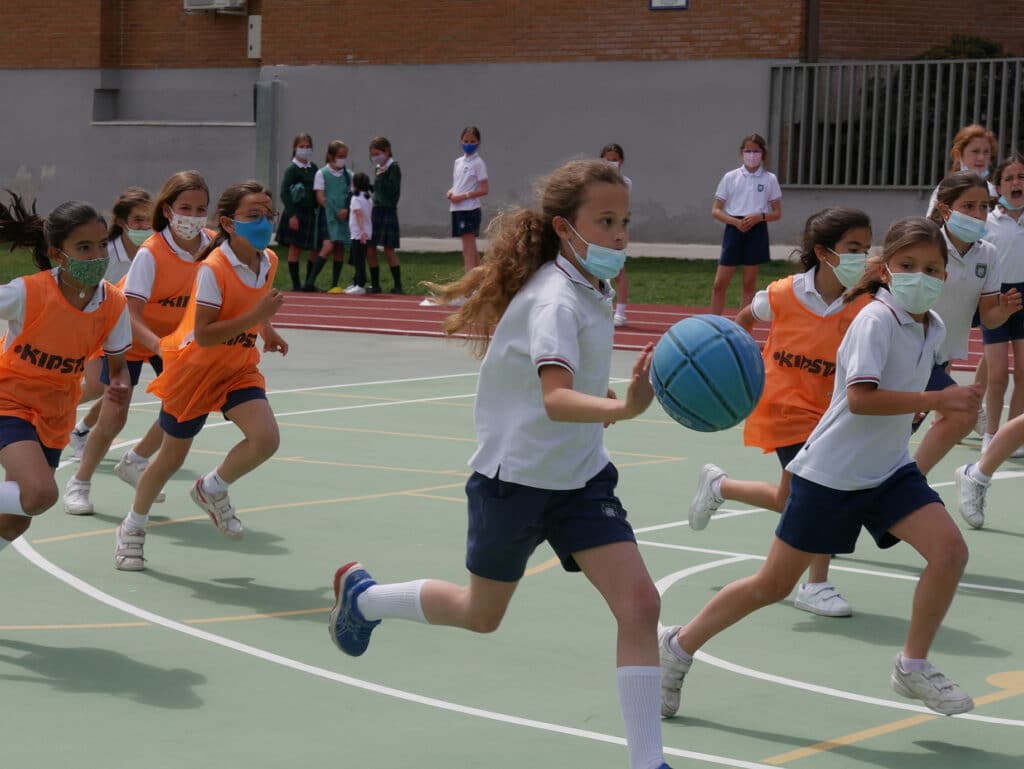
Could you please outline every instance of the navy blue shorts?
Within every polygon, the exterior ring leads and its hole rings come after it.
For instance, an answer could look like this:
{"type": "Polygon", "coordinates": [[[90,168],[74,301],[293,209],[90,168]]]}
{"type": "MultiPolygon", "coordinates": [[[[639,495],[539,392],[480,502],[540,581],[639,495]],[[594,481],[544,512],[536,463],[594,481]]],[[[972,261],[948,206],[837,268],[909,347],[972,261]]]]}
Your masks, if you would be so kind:
{"type": "MultiPolygon", "coordinates": [[[[144,361],[127,361],[126,366],[129,372],[131,385],[133,388],[137,386],[140,378],[142,368],[144,361]]],[[[107,356],[103,356],[101,370],[99,379],[102,384],[106,385],[110,385],[109,370],[109,366],[107,356]]],[[[162,374],[162,357],[158,355],[153,355],[148,360],[156,375],[162,374]]]]}
{"type": "Polygon", "coordinates": [[[610,462],[581,489],[559,491],[539,489],[473,473],[466,484],[468,503],[468,527],[466,565],[471,573],[483,578],[506,582],[515,582],[522,578],[529,558],[539,544],[546,540],[559,558],[564,569],[571,572],[581,570],[571,554],[617,542],[635,542],[635,535],[626,518],[626,513],[615,493],[619,473],[610,462]]]}
{"type": "MultiPolygon", "coordinates": [[[[956,384],[955,380],[951,377],[947,370],[948,362],[940,364],[934,364],[925,391],[930,392],[941,391],[956,384]]],[[[912,423],[912,434],[917,431],[929,412],[923,412],[916,415],[912,423]]]]}
{"type": "Polygon", "coordinates": [[[455,211],[451,211],[451,219],[452,227],[451,229],[452,237],[460,237],[463,235],[471,234],[479,237],[482,219],[482,209],[478,208],[473,210],[455,211]]]}
{"type": "MultiPolygon", "coordinates": [[[[1018,310],[1004,324],[994,329],[989,329],[982,324],[982,335],[984,344],[1006,343],[1015,340],[1024,339],[1024,310],[1018,310]]],[[[1024,283],[1003,283],[1000,288],[1002,294],[1012,288],[1015,288],[1024,295],[1024,283]]]]}
{"type": "Polygon", "coordinates": [[[62,449],[49,447],[42,445],[35,427],[29,422],[19,417],[11,416],[0,416],[0,449],[17,442],[26,441],[34,441],[39,443],[48,465],[55,469],[59,466],[62,449]]]}
{"type": "Polygon", "coordinates": [[[929,485],[914,462],[900,468],[878,487],[851,491],[834,490],[794,475],[791,482],[790,495],[775,533],[782,541],[803,552],[832,554],[853,552],[862,526],[869,531],[880,548],[889,548],[900,541],[889,532],[893,526],[917,510],[933,502],[942,503],[941,498],[929,485]]]}
{"type": "Polygon", "coordinates": [[[397,207],[374,207],[371,214],[372,230],[372,236],[367,245],[387,247],[396,249],[400,247],[400,233],[397,207]]]}
{"type": "Polygon", "coordinates": [[[775,451],[783,469],[796,457],[805,444],[803,442],[799,443],[777,448],[775,451]]]}
{"type": "MultiPolygon", "coordinates": [[[[181,422],[161,408],[158,419],[161,428],[170,436],[181,439],[190,439],[199,433],[207,420],[208,414],[203,415],[181,422]]],[[[227,418],[227,412],[233,408],[246,402],[259,399],[266,400],[266,394],[264,389],[257,387],[249,387],[230,392],[220,410],[227,418]]]]}
{"type": "Polygon", "coordinates": [[[723,237],[722,248],[719,262],[720,266],[753,266],[765,263],[770,260],[768,229],[766,222],[760,222],[744,233],[732,225],[726,225],[723,237]]]}

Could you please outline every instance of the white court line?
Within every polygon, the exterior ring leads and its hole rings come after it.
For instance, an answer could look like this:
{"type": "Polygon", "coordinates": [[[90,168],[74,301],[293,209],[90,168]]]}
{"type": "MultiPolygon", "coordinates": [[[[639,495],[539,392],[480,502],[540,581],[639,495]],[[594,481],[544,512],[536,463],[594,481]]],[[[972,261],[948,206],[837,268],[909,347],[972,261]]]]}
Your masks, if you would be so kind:
{"type": "MultiPolygon", "coordinates": [[[[305,663],[177,622],[111,596],[54,564],[40,554],[21,536],[12,545],[19,553],[34,565],[78,591],[101,603],[143,620],[179,633],[303,673],[326,680],[401,700],[473,717],[616,745],[625,746],[624,738],[598,732],[505,714],[455,703],[377,684],[305,663]]],[[[744,769],[773,769],[770,765],[708,754],[665,747],[664,752],[669,755],[707,763],[744,769]]]]}
{"type": "MultiPolygon", "coordinates": [[[[703,651],[698,651],[694,657],[716,667],[759,680],[837,698],[866,704],[935,715],[935,712],[923,706],[868,696],[847,691],[813,684],[748,668],[713,656],[703,651]]],[[[765,557],[739,553],[733,554],[719,553],[730,557],[681,570],[660,579],[655,583],[659,593],[663,595],[672,585],[694,574],[745,560],[764,560],[765,557]]],[[[952,716],[959,719],[1002,725],[1024,727],[1024,720],[1009,719],[971,714],[952,716]]],[[[656,543],[643,542],[638,544],[661,546],[656,543]]]]}

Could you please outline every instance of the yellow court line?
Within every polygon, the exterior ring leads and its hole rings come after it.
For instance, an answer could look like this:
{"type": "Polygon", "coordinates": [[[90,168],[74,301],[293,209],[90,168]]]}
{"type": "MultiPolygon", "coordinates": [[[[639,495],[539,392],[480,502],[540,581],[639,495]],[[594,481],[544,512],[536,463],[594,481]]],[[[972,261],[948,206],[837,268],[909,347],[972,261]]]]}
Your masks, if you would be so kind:
{"type": "Polygon", "coordinates": [[[423,474],[450,476],[467,476],[466,470],[444,470],[422,469],[369,464],[350,463],[322,460],[314,460],[303,457],[281,457],[275,458],[279,461],[360,469],[423,474]]]}
{"type": "Polygon", "coordinates": [[[611,451],[612,456],[624,456],[633,457],[650,458],[679,461],[685,461],[686,457],[668,455],[652,454],[616,450],[611,451]]]}
{"type": "Polygon", "coordinates": [[[454,497],[432,494],[407,492],[407,495],[412,497],[423,498],[454,502],[461,503],[465,503],[466,499],[465,497],[454,497]]]}
{"type": "MultiPolygon", "coordinates": [[[[338,504],[407,495],[413,493],[464,487],[464,483],[459,483],[436,485],[414,489],[337,498],[296,502],[244,508],[239,509],[239,513],[263,512],[263,511],[330,504],[338,504]]],[[[43,544],[99,536],[108,536],[116,532],[116,527],[30,540],[33,545],[43,544]]],[[[149,522],[146,529],[208,519],[206,515],[197,515],[165,521],[149,522]]]]}
{"type": "MultiPolygon", "coordinates": [[[[761,759],[764,764],[779,765],[803,758],[820,754],[836,748],[861,742],[945,717],[941,715],[921,714],[915,716],[828,740],[813,745],[770,757],[761,759]]],[[[974,699],[975,705],[979,706],[988,704],[1024,694],[1024,671],[1009,671],[990,675],[986,681],[1000,690],[974,699]]]]}
{"type": "Polygon", "coordinates": [[[534,576],[535,575],[548,570],[560,564],[560,560],[557,556],[552,558],[526,570],[524,573],[524,577],[534,576]]]}
{"type": "Polygon", "coordinates": [[[386,431],[373,429],[311,424],[288,422],[278,422],[279,426],[309,429],[379,435],[396,437],[417,438],[476,444],[476,438],[465,438],[432,434],[414,433],[394,431],[386,431]]]}

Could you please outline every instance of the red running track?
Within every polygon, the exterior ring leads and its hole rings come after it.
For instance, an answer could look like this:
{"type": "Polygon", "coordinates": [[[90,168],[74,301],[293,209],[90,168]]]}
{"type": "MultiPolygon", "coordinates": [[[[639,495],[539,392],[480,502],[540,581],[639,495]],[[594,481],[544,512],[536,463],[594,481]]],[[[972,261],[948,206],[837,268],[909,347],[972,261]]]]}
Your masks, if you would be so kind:
{"type": "MultiPolygon", "coordinates": [[[[422,296],[397,296],[385,294],[372,296],[354,296],[339,294],[289,292],[281,309],[275,317],[274,324],[279,327],[365,333],[434,337],[444,336],[441,326],[443,319],[451,310],[444,307],[421,307],[422,296]]],[[[643,305],[629,304],[628,309],[628,325],[615,330],[615,349],[639,350],[648,342],[656,341],[674,323],[686,317],[706,313],[708,308],[661,305],[643,305]]],[[[956,364],[957,370],[973,370],[980,358],[982,349],[980,333],[972,329],[969,364],[956,364]]],[[[754,330],[755,339],[763,344],[767,335],[767,324],[759,324],[754,330]]]]}

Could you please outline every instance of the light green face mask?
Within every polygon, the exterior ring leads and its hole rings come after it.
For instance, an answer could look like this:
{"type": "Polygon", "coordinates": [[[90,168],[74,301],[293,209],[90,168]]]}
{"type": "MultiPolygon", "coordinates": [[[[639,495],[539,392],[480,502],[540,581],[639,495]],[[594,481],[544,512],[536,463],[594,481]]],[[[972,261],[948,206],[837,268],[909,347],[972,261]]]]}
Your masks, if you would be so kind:
{"type": "Polygon", "coordinates": [[[147,239],[153,235],[154,231],[151,229],[141,229],[137,230],[129,228],[125,228],[125,232],[128,238],[128,240],[136,246],[141,246],[147,239]]]}
{"type": "Polygon", "coordinates": [[[110,257],[106,256],[96,259],[86,260],[74,258],[62,251],[66,259],[66,263],[61,269],[78,282],[87,286],[94,286],[98,285],[106,273],[110,257]]]}

